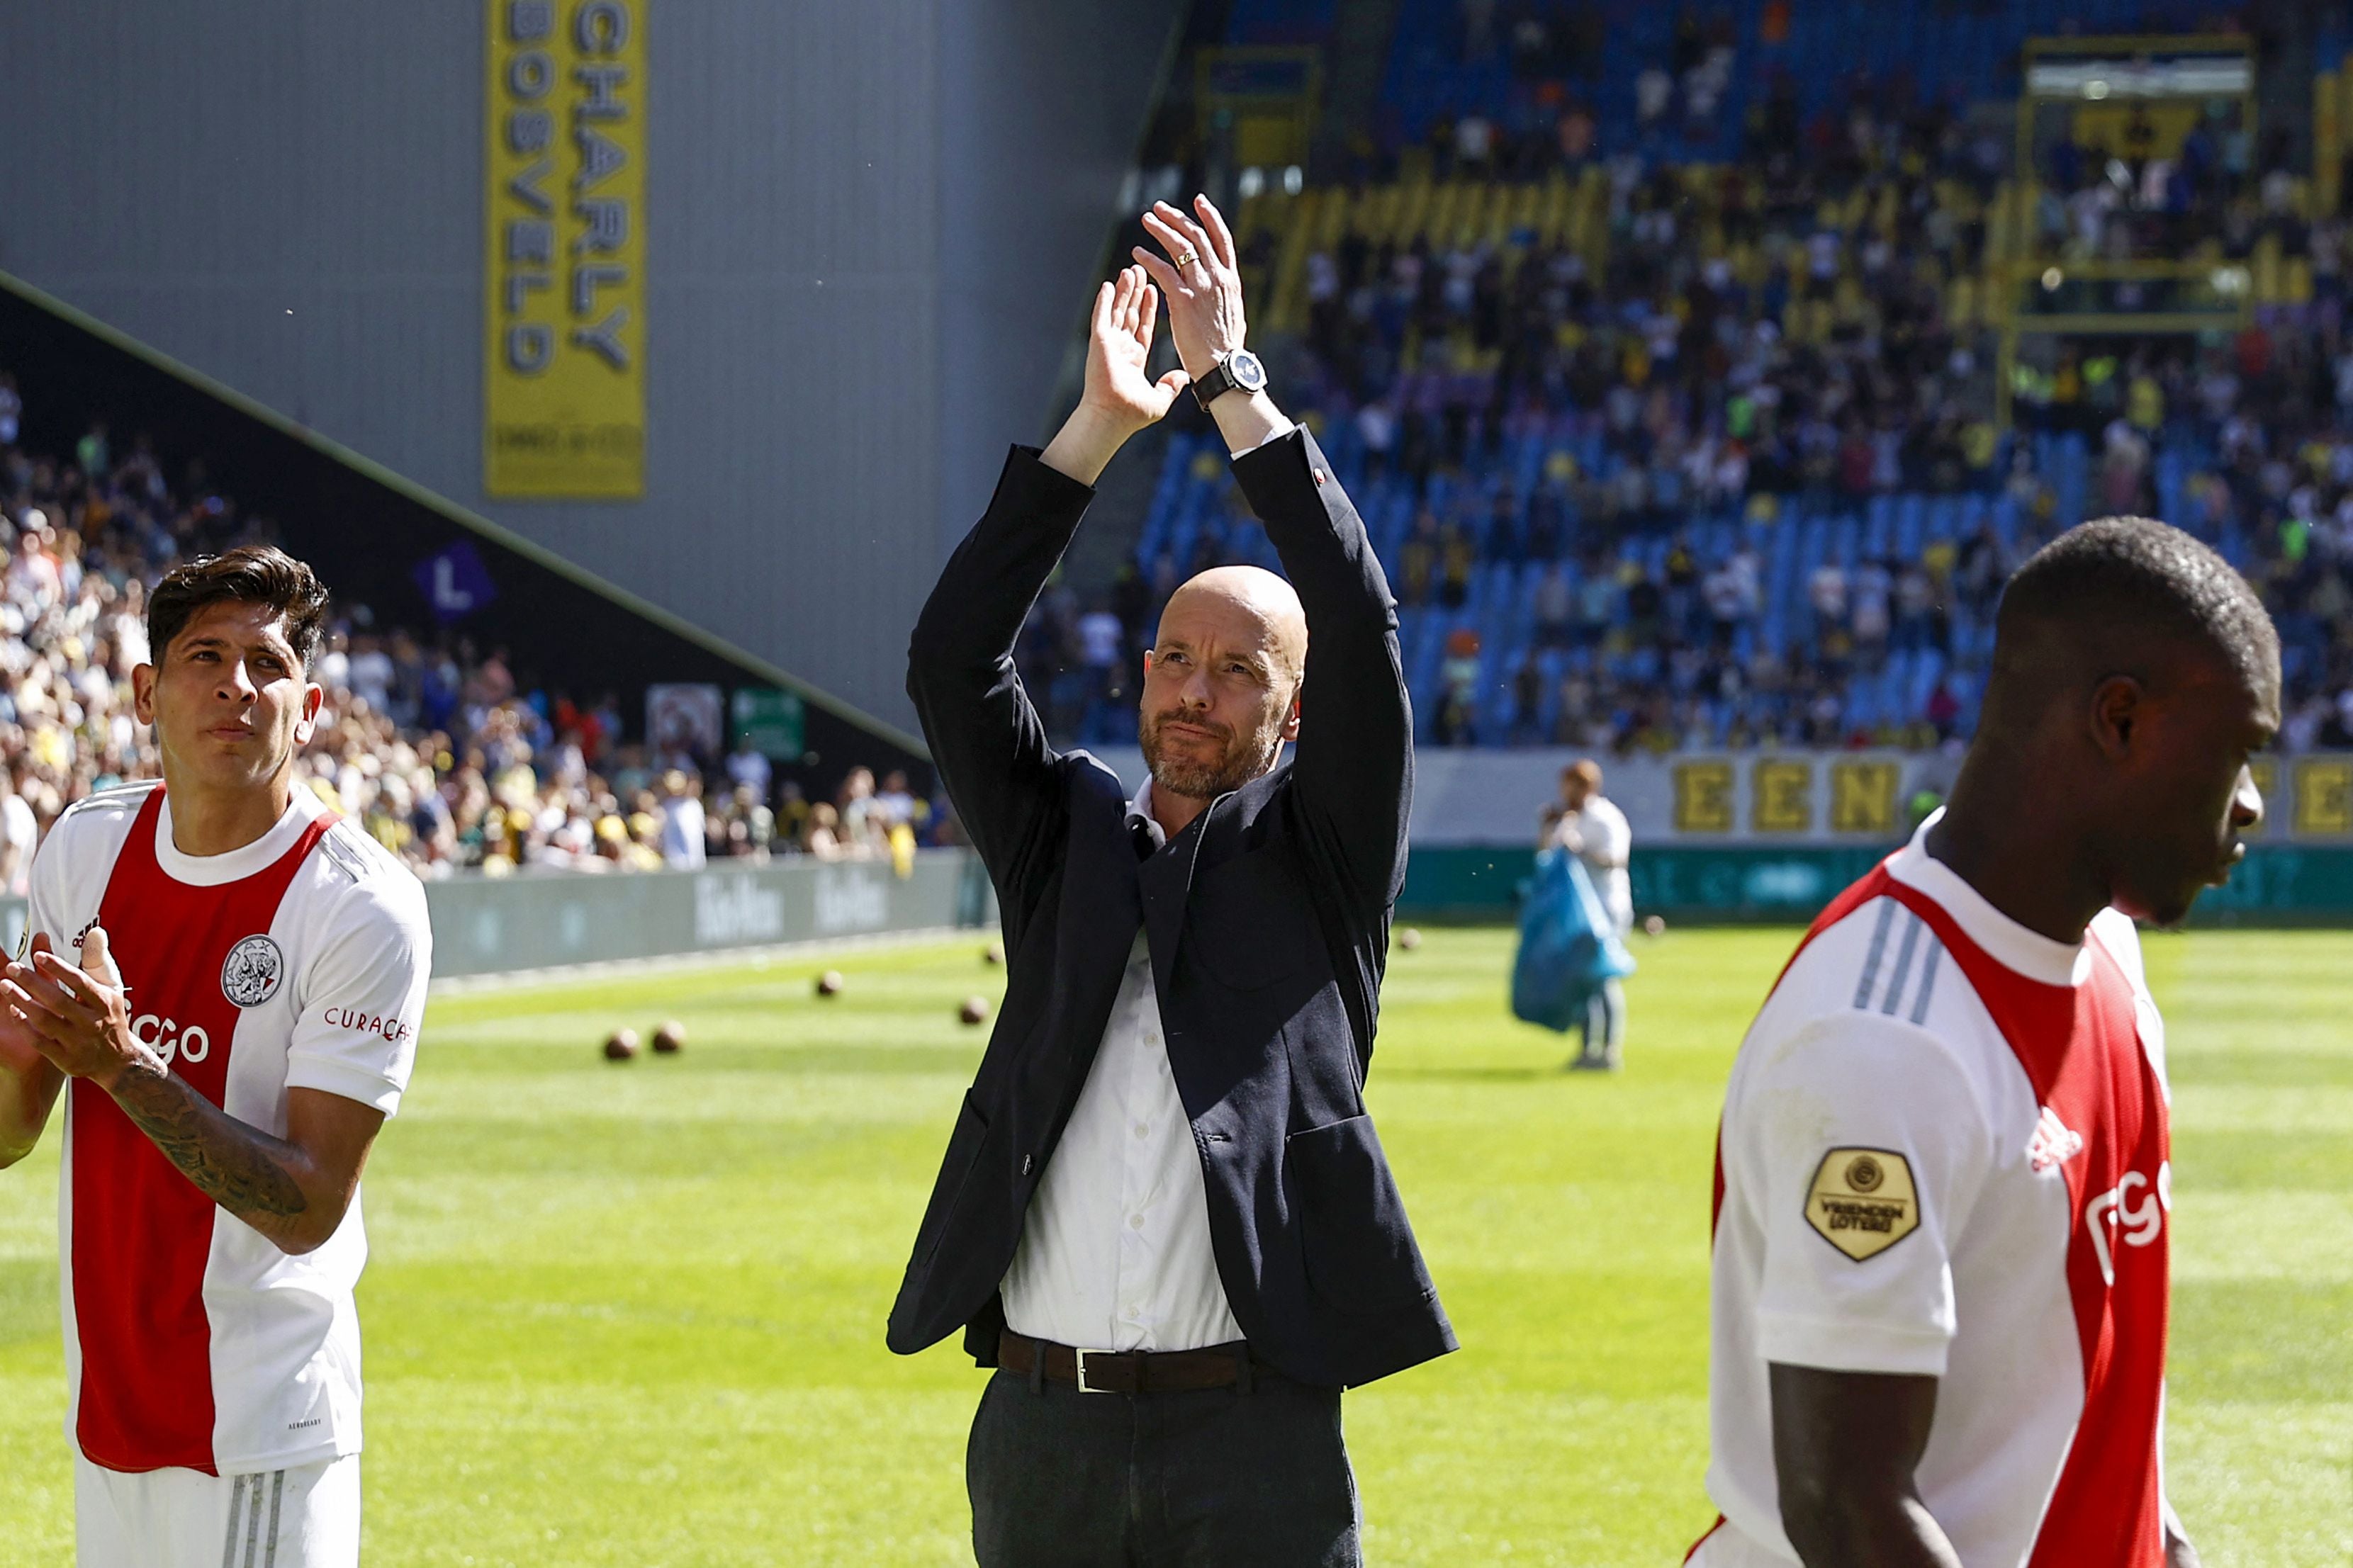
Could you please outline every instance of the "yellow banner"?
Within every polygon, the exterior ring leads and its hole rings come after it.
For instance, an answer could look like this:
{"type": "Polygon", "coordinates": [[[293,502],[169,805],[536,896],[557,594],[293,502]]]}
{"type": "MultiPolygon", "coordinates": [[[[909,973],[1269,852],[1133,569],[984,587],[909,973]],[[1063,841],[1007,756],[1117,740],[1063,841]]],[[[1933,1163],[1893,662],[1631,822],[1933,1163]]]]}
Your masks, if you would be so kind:
{"type": "Polygon", "coordinates": [[[649,0],[485,0],[489,28],[487,135],[485,489],[495,498],[633,499],[643,494],[645,40],[649,0]]]}

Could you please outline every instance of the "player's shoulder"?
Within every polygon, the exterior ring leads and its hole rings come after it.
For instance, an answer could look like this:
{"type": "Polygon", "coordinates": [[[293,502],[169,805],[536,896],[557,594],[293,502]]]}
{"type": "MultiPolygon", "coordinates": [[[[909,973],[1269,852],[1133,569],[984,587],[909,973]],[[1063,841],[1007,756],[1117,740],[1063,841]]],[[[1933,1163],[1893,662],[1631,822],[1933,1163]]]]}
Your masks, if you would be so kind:
{"type": "Polygon", "coordinates": [[[147,779],[97,791],[69,805],[50,825],[36,851],[32,876],[37,887],[46,887],[54,898],[69,896],[68,890],[88,879],[103,877],[126,841],[142,808],[160,785],[160,781],[147,779]]]}
{"type": "Polygon", "coordinates": [[[1791,1025],[1829,1018],[1876,1018],[1934,1029],[1944,1015],[1939,1004],[1968,985],[1934,927],[1915,910],[1890,893],[1862,900],[1810,937],[1789,964],[1767,1007],[1791,1025]]]}
{"type": "Polygon", "coordinates": [[[1820,1116],[1824,1106],[1868,1104],[1889,1115],[1904,1115],[1905,1106],[1978,1121],[1994,1113],[2000,1062],[1977,1016],[1983,1010],[1932,925],[1896,897],[1883,895],[1863,899],[1811,934],[1793,959],[1741,1045],[1725,1108],[1726,1127],[1788,1123],[1820,1116]]]}
{"type": "Polygon", "coordinates": [[[153,794],[161,787],[161,781],[150,779],[129,782],[94,792],[66,807],[51,825],[47,842],[123,833],[153,794]]]}
{"type": "Polygon", "coordinates": [[[349,819],[338,817],[321,837],[313,857],[324,894],[340,919],[393,922],[422,929],[427,923],[427,900],[422,882],[398,858],[349,819]]]}

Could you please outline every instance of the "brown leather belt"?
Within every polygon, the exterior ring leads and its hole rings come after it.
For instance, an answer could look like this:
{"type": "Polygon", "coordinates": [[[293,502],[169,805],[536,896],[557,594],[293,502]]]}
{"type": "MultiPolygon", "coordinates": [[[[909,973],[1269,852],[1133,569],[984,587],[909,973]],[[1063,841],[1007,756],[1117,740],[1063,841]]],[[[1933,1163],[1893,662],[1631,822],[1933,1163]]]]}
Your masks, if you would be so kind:
{"type": "Polygon", "coordinates": [[[1019,1377],[1037,1378],[1042,1354],[1043,1379],[1077,1387],[1081,1392],[1129,1394],[1199,1391],[1239,1386],[1248,1393],[1253,1370],[1246,1342],[1238,1342],[1190,1351],[1116,1352],[1083,1350],[1005,1331],[999,1341],[1000,1365],[1019,1377]]]}

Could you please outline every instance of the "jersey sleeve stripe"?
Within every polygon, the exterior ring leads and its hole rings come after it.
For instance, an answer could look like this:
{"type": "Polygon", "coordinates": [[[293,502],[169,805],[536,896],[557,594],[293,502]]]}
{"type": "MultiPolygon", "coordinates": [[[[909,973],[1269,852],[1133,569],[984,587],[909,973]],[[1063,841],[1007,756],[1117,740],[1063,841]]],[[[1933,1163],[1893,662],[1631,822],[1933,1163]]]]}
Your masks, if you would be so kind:
{"type": "Polygon", "coordinates": [[[378,845],[348,819],[342,819],[321,843],[322,852],[354,884],[364,882],[385,868],[385,858],[378,845]]]}
{"type": "Polygon", "coordinates": [[[1866,955],[1865,963],[1852,1005],[1857,1009],[1867,1008],[1876,982],[1885,943],[1896,908],[1893,900],[1882,900],[1880,912],[1866,955]]]}
{"type": "Polygon", "coordinates": [[[1942,943],[1932,938],[1924,960],[1922,979],[1909,1020],[1915,1026],[1924,1026],[1934,991],[1943,951],[1942,943]]]}
{"type": "Polygon", "coordinates": [[[1894,1016],[1911,973],[1911,967],[1924,923],[1915,912],[1906,910],[1906,921],[1898,952],[1895,969],[1880,1010],[1884,1016],[1894,1016]]]}

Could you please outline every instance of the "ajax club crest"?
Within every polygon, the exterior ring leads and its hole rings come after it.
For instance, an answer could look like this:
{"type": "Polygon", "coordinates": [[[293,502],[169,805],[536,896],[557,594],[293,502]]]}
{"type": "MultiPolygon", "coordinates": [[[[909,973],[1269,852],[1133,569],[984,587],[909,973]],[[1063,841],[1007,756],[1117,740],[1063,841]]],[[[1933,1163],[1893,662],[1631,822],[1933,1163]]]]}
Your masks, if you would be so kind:
{"type": "Polygon", "coordinates": [[[242,1009],[269,1002],[280,988],[284,973],[283,955],[278,944],[268,934],[255,934],[240,940],[229,951],[222,971],[221,984],[225,997],[242,1009]]]}

